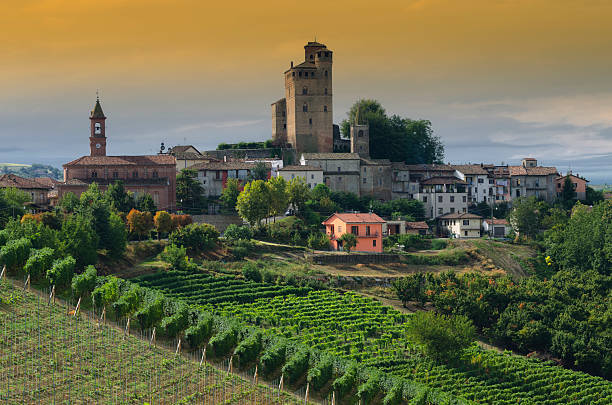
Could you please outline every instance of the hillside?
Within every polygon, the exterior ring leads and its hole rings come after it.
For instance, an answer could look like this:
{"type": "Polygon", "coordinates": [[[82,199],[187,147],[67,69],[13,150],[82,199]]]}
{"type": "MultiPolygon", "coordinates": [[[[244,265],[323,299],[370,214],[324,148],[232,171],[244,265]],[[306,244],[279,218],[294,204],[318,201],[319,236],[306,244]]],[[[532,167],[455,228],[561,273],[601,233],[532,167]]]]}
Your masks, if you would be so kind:
{"type": "Polygon", "coordinates": [[[32,164],[30,165],[24,164],[4,163],[0,163],[0,175],[12,173],[26,178],[43,177],[50,177],[57,180],[61,180],[63,177],[62,171],[55,167],[49,165],[37,164],[32,164]]]}

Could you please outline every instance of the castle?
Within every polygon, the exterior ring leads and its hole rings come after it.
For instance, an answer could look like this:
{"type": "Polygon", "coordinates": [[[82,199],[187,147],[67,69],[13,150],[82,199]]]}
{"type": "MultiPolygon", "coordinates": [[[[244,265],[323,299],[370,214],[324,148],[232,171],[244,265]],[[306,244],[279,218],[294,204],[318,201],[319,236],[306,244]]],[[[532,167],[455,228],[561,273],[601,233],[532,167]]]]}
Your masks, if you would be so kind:
{"type": "Polygon", "coordinates": [[[308,42],[305,46],[305,61],[295,66],[291,63],[290,68],[284,72],[285,88],[285,97],[272,104],[272,139],[276,145],[295,149],[299,153],[333,153],[333,107],[332,74],[333,52],[323,44],[316,42],[308,42]]]}

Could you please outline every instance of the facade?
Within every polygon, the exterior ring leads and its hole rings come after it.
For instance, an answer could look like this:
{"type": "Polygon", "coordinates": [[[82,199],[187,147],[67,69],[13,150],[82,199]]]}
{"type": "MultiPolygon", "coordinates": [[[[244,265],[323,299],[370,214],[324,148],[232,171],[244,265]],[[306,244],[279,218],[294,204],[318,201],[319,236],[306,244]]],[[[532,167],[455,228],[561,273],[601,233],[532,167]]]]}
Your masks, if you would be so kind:
{"type": "Polygon", "coordinates": [[[323,171],[323,181],[332,191],[343,192],[349,192],[360,195],[360,167],[361,161],[358,154],[350,153],[302,153],[300,160],[300,165],[307,165],[321,168],[323,171]]]}
{"type": "Polygon", "coordinates": [[[468,205],[475,205],[481,202],[492,203],[495,201],[495,196],[496,190],[495,179],[490,175],[488,171],[484,169],[483,165],[473,164],[469,164],[467,165],[453,165],[453,168],[459,172],[459,178],[466,181],[467,185],[466,185],[468,205]]]}
{"type": "Polygon", "coordinates": [[[424,203],[426,218],[436,218],[446,214],[467,213],[467,199],[466,182],[456,177],[431,177],[420,182],[419,191],[414,197],[424,203]]]}
{"type": "Polygon", "coordinates": [[[286,181],[290,181],[295,178],[300,177],[304,178],[305,182],[311,190],[319,184],[323,184],[323,171],[320,167],[305,165],[293,165],[284,167],[278,171],[278,176],[283,177],[286,181]]]}
{"type": "Polygon", "coordinates": [[[204,155],[193,146],[191,145],[177,145],[168,150],[168,154],[174,156],[176,160],[176,168],[177,172],[183,169],[189,168],[197,164],[202,163],[214,161],[218,161],[218,159],[210,156],[204,155]]]}
{"type": "Polygon", "coordinates": [[[491,219],[483,219],[483,233],[496,238],[502,238],[507,236],[511,229],[510,225],[506,219],[498,219],[495,218],[491,219]]]}
{"type": "Polygon", "coordinates": [[[63,165],[64,171],[64,181],[56,186],[59,200],[69,191],[79,196],[92,183],[97,183],[103,192],[108,185],[120,180],[124,183],[125,189],[133,193],[135,197],[146,193],[151,195],[158,209],[172,211],[176,209],[176,161],[174,156],[168,155],[128,156],[106,156],[106,150],[107,140],[105,130],[105,117],[98,99],[90,117],[90,155],[81,157],[63,165]]]}
{"type": "Polygon", "coordinates": [[[414,222],[401,220],[391,220],[386,222],[383,226],[383,235],[387,236],[391,235],[400,234],[408,234],[427,235],[429,232],[429,227],[426,222],[422,221],[414,222]]]}
{"type": "Polygon", "coordinates": [[[560,176],[555,179],[555,183],[556,187],[557,195],[560,195],[564,188],[565,180],[566,176],[569,175],[573,186],[576,193],[576,198],[579,200],[586,200],[586,191],[588,180],[578,176],[574,175],[570,172],[565,176],[560,176]]]}
{"type": "Polygon", "coordinates": [[[50,204],[48,193],[51,191],[53,187],[44,181],[39,182],[35,179],[24,178],[13,174],[5,174],[0,176],[0,189],[15,188],[27,193],[30,197],[32,203],[41,208],[44,208],[50,204]]]}
{"type": "Polygon", "coordinates": [[[333,250],[342,250],[342,242],[338,240],[344,233],[353,233],[357,238],[357,245],[352,249],[353,251],[383,253],[382,239],[383,231],[382,227],[385,221],[377,215],[372,213],[334,213],[322,223],[326,228],[326,233],[329,237],[331,246],[333,250]]]}
{"type": "MultiPolygon", "coordinates": [[[[252,170],[259,164],[254,162],[234,161],[227,162],[215,162],[201,163],[191,167],[194,170],[198,172],[197,179],[201,184],[203,189],[203,195],[208,198],[216,198],[221,196],[223,189],[226,185],[229,178],[237,178],[242,186],[248,180],[252,170]]],[[[271,165],[267,162],[266,165],[268,170],[267,175],[268,180],[271,176],[271,165]]]]}
{"type": "Polygon", "coordinates": [[[438,230],[440,235],[455,238],[476,238],[481,237],[482,217],[469,213],[452,213],[438,217],[438,230]]]}
{"type": "Polygon", "coordinates": [[[534,196],[536,198],[551,202],[556,198],[557,192],[555,179],[559,176],[555,167],[545,167],[537,165],[537,160],[532,158],[524,158],[521,166],[509,166],[511,182],[510,186],[511,198],[528,197],[534,196]]]}
{"type": "Polygon", "coordinates": [[[406,233],[409,234],[413,234],[426,235],[430,233],[430,231],[429,227],[427,223],[423,221],[418,221],[414,222],[407,222],[406,225],[406,233]]]}
{"type": "Polygon", "coordinates": [[[495,196],[495,203],[500,203],[504,201],[511,201],[510,186],[511,183],[509,165],[499,165],[485,164],[481,166],[488,172],[490,177],[494,178],[495,190],[494,192],[495,196]]]}
{"type": "Polygon", "coordinates": [[[333,52],[323,44],[316,42],[308,42],[305,48],[305,61],[294,66],[292,61],[290,68],[284,72],[285,90],[285,97],[272,104],[272,124],[273,140],[276,145],[294,148],[299,153],[333,153],[333,107],[332,74],[333,52]]]}
{"type": "Polygon", "coordinates": [[[410,171],[407,165],[402,162],[391,162],[391,200],[403,198],[413,199],[415,194],[417,194],[419,190],[419,184],[410,180],[410,171]]]}

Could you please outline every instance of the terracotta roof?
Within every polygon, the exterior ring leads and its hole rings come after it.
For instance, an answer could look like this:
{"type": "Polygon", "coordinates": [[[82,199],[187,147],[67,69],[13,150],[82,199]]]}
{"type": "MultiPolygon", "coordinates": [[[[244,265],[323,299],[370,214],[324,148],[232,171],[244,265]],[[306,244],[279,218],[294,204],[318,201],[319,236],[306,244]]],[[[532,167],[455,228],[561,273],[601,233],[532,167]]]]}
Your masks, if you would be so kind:
{"type": "Polygon", "coordinates": [[[278,170],[281,171],[322,171],[324,170],[319,167],[307,165],[289,165],[291,166],[286,166],[278,170]]]}
{"type": "Polygon", "coordinates": [[[465,181],[455,177],[444,177],[441,176],[437,177],[432,177],[421,181],[421,184],[425,185],[438,184],[467,184],[465,181]]]}
{"type": "Polygon", "coordinates": [[[470,174],[487,175],[488,171],[484,169],[481,165],[477,164],[469,164],[467,165],[453,165],[452,167],[460,172],[464,174],[470,174]]]}
{"type": "Polygon", "coordinates": [[[418,171],[453,171],[454,173],[455,169],[451,165],[439,164],[418,164],[414,165],[407,165],[407,166],[409,170],[418,171]]]}
{"type": "Polygon", "coordinates": [[[233,161],[225,162],[219,161],[217,162],[209,162],[199,163],[190,167],[190,169],[197,170],[247,170],[254,169],[259,163],[263,163],[267,168],[271,169],[272,165],[268,162],[255,162],[233,161]]]}
{"type": "Polygon", "coordinates": [[[406,224],[406,228],[411,229],[429,229],[429,227],[426,222],[422,221],[417,221],[419,222],[407,222],[406,224]]]}
{"type": "Polygon", "coordinates": [[[303,153],[302,156],[307,160],[359,160],[360,156],[356,153],[303,153]]]}
{"type": "Polygon", "coordinates": [[[77,179],[71,179],[67,181],[59,184],[61,185],[59,186],[80,186],[87,185],[90,183],[87,183],[81,180],[77,179]]]}
{"type": "MultiPolygon", "coordinates": [[[[588,180],[582,177],[571,174],[569,175],[572,179],[573,178],[585,181],[585,182],[589,182],[588,180]]],[[[560,176],[555,178],[555,180],[564,180],[567,175],[562,175],[560,176]]]]}
{"type": "Polygon", "coordinates": [[[385,223],[386,221],[376,214],[372,213],[334,213],[323,222],[324,225],[329,222],[333,217],[337,217],[345,223],[385,223]]]}
{"type": "Polygon", "coordinates": [[[49,177],[39,177],[32,179],[35,181],[41,184],[46,187],[52,188],[57,184],[61,182],[59,181],[49,177]]]}
{"type": "Polygon", "coordinates": [[[508,221],[505,219],[498,219],[494,218],[492,219],[486,219],[483,221],[489,224],[489,225],[493,224],[494,225],[508,225],[508,221]]]}
{"type": "MultiPolygon", "coordinates": [[[[193,148],[197,153],[201,154],[194,146],[190,145],[177,145],[171,148],[170,147],[169,153],[175,154],[176,153],[183,153],[187,151],[188,149],[193,148]]],[[[192,153],[194,152],[189,152],[192,153]]]]}
{"type": "Polygon", "coordinates": [[[440,219],[481,219],[484,218],[480,216],[475,214],[469,213],[448,213],[437,218],[440,219]]]}
{"type": "Polygon", "coordinates": [[[0,177],[0,188],[7,188],[12,187],[20,189],[51,189],[51,187],[42,184],[38,182],[33,179],[24,178],[13,174],[5,174],[0,177]]]}
{"type": "Polygon", "coordinates": [[[530,176],[539,176],[554,175],[558,174],[556,167],[547,167],[543,166],[529,167],[527,168],[523,166],[509,166],[510,174],[512,176],[521,176],[525,175],[530,176]]]}
{"type": "Polygon", "coordinates": [[[126,156],[84,156],[63,165],[64,167],[71,166],[144,166],[167,165],[176,165],[176,160],[174,156],[163,154],[158,155],[126,156]]]}

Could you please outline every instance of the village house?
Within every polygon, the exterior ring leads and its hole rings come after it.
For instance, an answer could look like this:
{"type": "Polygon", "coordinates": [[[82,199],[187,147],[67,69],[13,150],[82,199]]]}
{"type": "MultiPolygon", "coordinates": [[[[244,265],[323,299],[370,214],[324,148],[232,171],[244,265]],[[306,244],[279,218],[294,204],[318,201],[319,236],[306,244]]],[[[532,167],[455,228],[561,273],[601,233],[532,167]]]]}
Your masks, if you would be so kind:
{"type": "Polygon", "coordinates": [[[360,165],[360,158],[358,154],[354,153],[302,153],[300,161],[300,165],[305,165],[322,168],[323,174],[323,183],[333,191],[340,192],[350,192],[359,195],[360,165]]]}
{"type": "Polygon", "coordinates": [[[176,161],[176,168],[177,172],[183,169],[190,168],[196,164],[208,162],[219,161],[219,159],[214,158],[214,157],[202,154],[198,149],[191,145],[178,145],[169,149],[167,153],[175,157],[176,161]]]}
{"type": "Polygon", "coordinates": [[[30,197],[32,205],[31,203],[30,205],[33,210],[46,209],[49,205],[49,198],[48,193],[52,190],[52,186],[48,185],[45,181],[41,182],[36,181],[36,179],[23,178],[14,174],[5,174],[0,176],[0,189],[15,188],[25,192],[30,197]]]}
{"type": "Polygon", "coordinates": [[[467,201],[466,182],[456,177],[433,177],[420,181],[419,191],[414,198],[420,201],[424,204],[426,218],[436,218],[445,214],[463,213],[467,212],[467,201]]]}
{"type": "Polygon", "coordinates": [[[556,167],[546,167],[537,165],[537,160],[533,158],[523,158],[521,166],[509,166],[511,181],[511,199],[522,197],[535,197],[550,202],[555,200],[557,193],[555,179],[559,176],[556,167]]]}
{"type": "Polygon", "coordinates": [[[496,191],[495,180],[481,164],[468,164],[466,165],[455,165],[451,166],[459,173],[459,178],[460,178],[466,181],[467,198],[468,205],[475,205],[481,202],[491,203],[495,201],[495,193],[496,191]]]}
{"type": "Polygon", "coordinates": [[[445,215],[438,217],[438,231],[440,236],[454,238],[479,238],[481,235],[482,222],[483,218],[479,215],[468,213],[450,213],[445,215]]]}
{"type": "Polygon", "coordinates": [[[586,200],[586,191],[588,180],[576,175],[574,175],[570,172],[565,176],[560,176],[555,178],[555,182],[557,195],[559,195],[563,192],[566,176],[569,175],[575,192],[576,192],[576,199],[581,200],[586,200]]]}
{"type": "MultiPolygon", "coordinates": [[[[252,162],[248,162],[237,160],[227,161],[200,163],[190,168],[197,171],[197,180],[201,183],[203,190],[203,196],[210,198],[216,198],[221,196],[223,190],[226,186],[228,179],[233,178],[238,179],[241,186],[247,181],[253,170],[257,167],[258,163],[252,162]]],[[[264,163],[267,170],[266,179],[271,178],[271,165],[268,163],[264,163]]]]}
{"type": "Polygon", "coordinates": [[[422,221],[414,222],[397,219],[395,220],[388,220],[383,226],[383,235],[388,236],[398,234],[408,234],[427,235],[429,232],[429,227],[426,222],[422,221]]]}
{"type": "Polygon", "coordinates": [[[326,233],[329,237],[331,246],[333,250],[342,250],[342,243],[339,239],[346,233],[351,233],[355,235],[357,239],[357,245],[351,250],[362,252],[366,252],[383,253],[382,239],[383,231],[382,227],[385,222],[382,218],[373,213],[334,213],[322,223],[326,228],[326,233]]]}
{"type": "Polygon", "coordinates": [[[511,229],[510,225],[506,219],[489,218],[483,220],[483,233],[496,238],[502,238],[507,236],[511,229]]]}
{"type": "Polygon", "coordinates": [[[278,170],[278,175],[288,181],[292,180],[299,177],[303,178],[308,187],[312,189],[319,184],[323,184],[323,170],[319,167],[307,165],[292,165],[290,166],[286,166],[278,170]]]}

